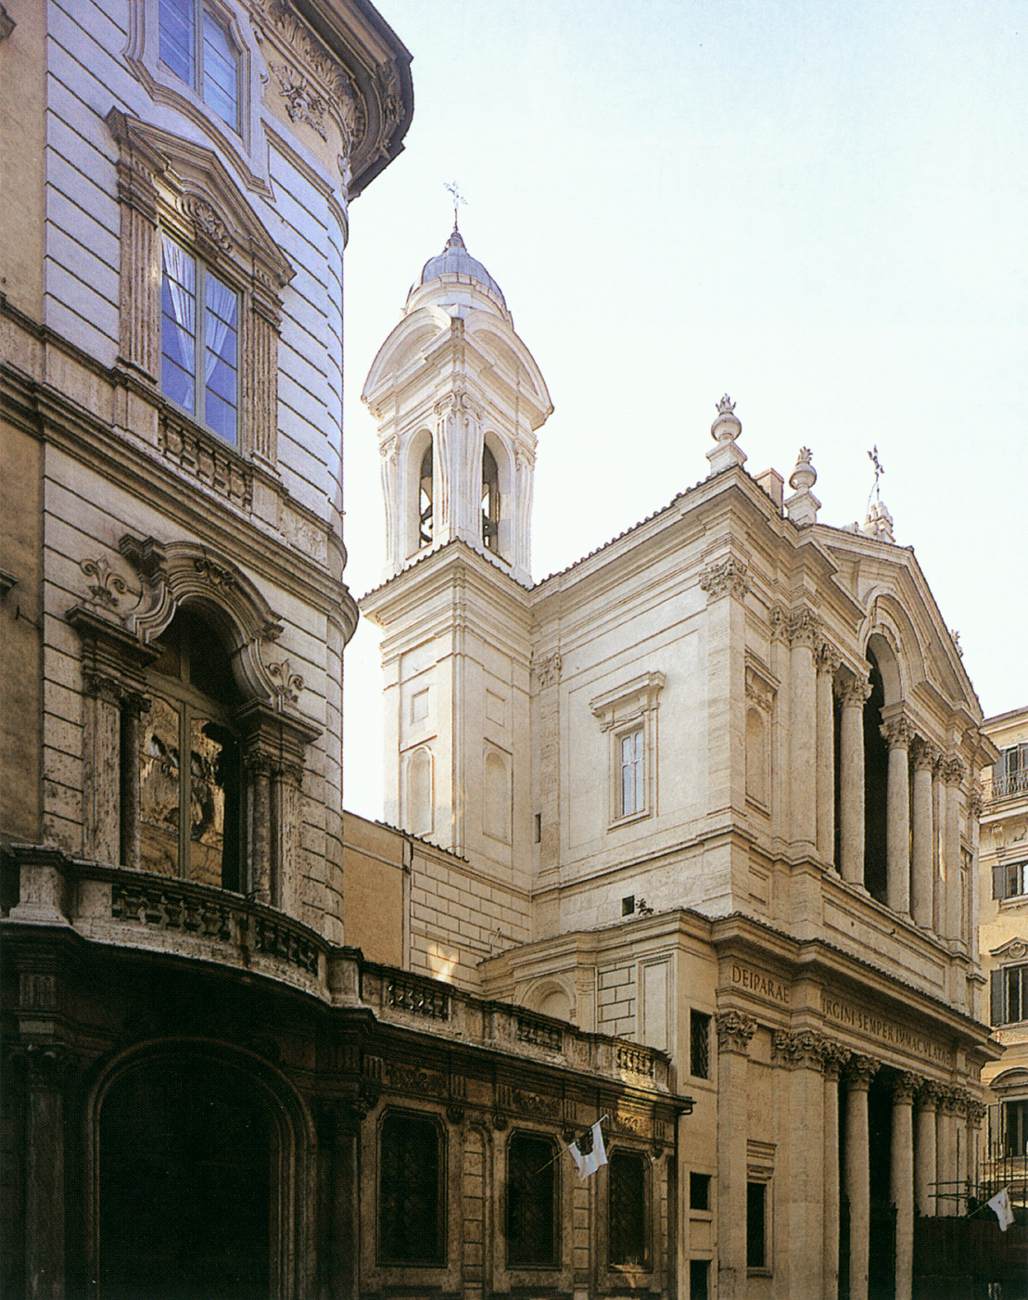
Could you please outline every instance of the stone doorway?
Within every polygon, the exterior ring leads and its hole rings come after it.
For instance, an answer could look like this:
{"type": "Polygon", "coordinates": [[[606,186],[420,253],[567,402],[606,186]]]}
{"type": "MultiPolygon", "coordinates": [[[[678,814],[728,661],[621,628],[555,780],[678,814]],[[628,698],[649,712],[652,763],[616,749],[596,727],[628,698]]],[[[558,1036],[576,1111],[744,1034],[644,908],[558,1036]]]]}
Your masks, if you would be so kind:
{"type": "Polygon", "coordinates": [[[99,1295],[109,1300],[256,1300],[270,1295],[270,1270],[274,1128],[266,1105],[241,1072],[206,1061],[164,1061],[138,1066],[119,1079],[106,1095],[100,1116],[99,1167],[99,1295]]]}

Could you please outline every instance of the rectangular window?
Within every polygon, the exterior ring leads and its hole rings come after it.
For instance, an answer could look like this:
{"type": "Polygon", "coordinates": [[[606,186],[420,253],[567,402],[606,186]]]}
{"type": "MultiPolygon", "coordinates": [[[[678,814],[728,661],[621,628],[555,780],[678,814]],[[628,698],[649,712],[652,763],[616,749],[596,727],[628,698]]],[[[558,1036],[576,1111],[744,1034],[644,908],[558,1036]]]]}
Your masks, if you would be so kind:
{"type": "Polygon", "coordinates": [[[993,867],[993,898],[1000,900],[1028,895],[1028,861],[997,865],[993,867]]]}
{"type": "Polygon", "coordinates": [[[710,1195],[711,1175],[702,1173],[690,1172],[690,1206],[691,1210],[710,1211],[710,1195]]]}
{"type": "Polygon", "coordinates": [[[993,1026],[1015,1023],[1028,1018],[1028,964],[1016,966],[1004,967],[993,971],[991,977],[991,1019],[993,1026]]]}
{"type": "Polygon", "coordinates": [[[1028,743],[1020,743],[1003,750],[999,759],[993,769],[993,797],[997,798],[1020,794],[1028,793],[1028,743]]]}
{"type": "Polygon", "coordinates": [[[1019,1099],[1002,1103],[1002,1149],[1004,1155],[1021,1157],[1028,1156],[1028,1099],[1019,1099]]]}
{"type": "Polygon", "coordinates": [[[543,1136],[524,1132],[515,1132],[511,1137],[507,1152],[506,1222],[508,1267],[559,1267],[558,1192],[559,1162],[554,1158],[558,1153],[553,1141],[543,1136]]]}
{"type": "Polygon", "coordinates": [[[534,813],[534,843],[541,843],[541,813],[534,813]]]}
{"type": "Polygon", "coordinates": [[[710,1300],[710,1261],[692,1259],[689,1266],[690,1274],[690,1300],[710,1300]]]}
{"type": "Polygon", "coordinates": [[[383,1121],[380,1139],[378,1218],[379,1259],[382,1263],[431,1266],[445,1264],[445,1252],[442,1138],[436,1123],[431,1118],[391,1112],[383,1121]]]}
{"type": "Polygon", "coordinates": [[[163,393],[229,445],[237,445],[239,296],[206,267],[166,236],[162,243],[162,273],[161,385],[163,393]]]}
{"type": "Polygon", "coordinates": [[[639,728],[622,736],[620,740],[620,816],[627,816],[643,811],[645,806],[644,787],[643,729],[639,728]]]}
{"type": "Polygon", "coordinates": [[[690,1072],[695,1077],[706,1079],[710,1078],[710,1015],[694,1010],[690,1010],[690,1072]]]}
{"type": "Polygon", "coordinates": [[[767,1269],[767,1184],[763,1182],[747,1182],[747,1269],[763,1270],[767,1269]]]}
{"type": "Polygon", "coordinates": [[[196,90],[206,104],[234,130],[239,130],[239,56],[228,30],[196,0],[159,0],[159,53],[161,61],[176,75],[196,90]]]}
{"type": "Polygon", "coordinates": [[[614,1152],[609,1163],[608,1195],[608,1227],[609,1259],[612,1266],[644,1267],[647,1261],[647,1171],[648,1157],[632,1152],[614,1152]]]}

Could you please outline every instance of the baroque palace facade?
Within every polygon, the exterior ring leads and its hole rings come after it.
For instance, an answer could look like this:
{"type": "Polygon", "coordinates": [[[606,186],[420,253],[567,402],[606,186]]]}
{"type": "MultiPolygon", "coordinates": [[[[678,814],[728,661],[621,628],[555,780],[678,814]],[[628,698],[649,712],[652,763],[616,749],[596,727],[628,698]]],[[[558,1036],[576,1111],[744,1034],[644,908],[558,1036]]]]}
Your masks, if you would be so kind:
{"type": "Polygon", "coordinates": [[[413,108],[409,52],[367,0],[9,0],[0,9],[0,112],[5,172],[0,216],[4,547],[0,591],[7,693],[2,718],[3,1149],[0,1282],[5,1296],[196,1300],[433,1294],[478,1295],[532,1286],[542,1265],[550,1289],[616,1292],[627,1275],[664,1294],[672,1285],[678,1119],[688,1111],[665,1052],[557,1021],[410,971],[399,920],[413,862],[460,860],[406,838],[394,871],[396,836],[349,818],[360,851],[348,844],[342,805],[342,657],[358,615],[342,576],[342,284],[349,204],[400,151],[413,108]],[[611,1179],[599,1196],[559,1175],[559,1143],[598,1115],[612,1116],[611,1179]],[[363,935],[381,962],[352,946],[363,935]]]}
{"type": "Polygon", "coordinates": [[[540,369],[517,331],[503,291],[454,228],[441,253],[429,259],[371,367],[363,396],[379,426],[388,559],[384,582],[361,600],[361,611],[383,629],[387,819],[449,851],[411,857],[403,922],[411,968],[466,990],[669,1054],[679,1089],[696,1099],[676,1153],[676,1295],[801,1298],[968,1294],[933,1278],[923,1225],[965,1212],[958,1190],[977,1177],[984,1115],[982,1072],[995,1058],[977,939],[977,773],[996,758],[974,690],[912,549],[895,544],[890,513],[876,500],[863,527],[821,523],[811,453],[802,448],[791,475],[748,473],[733,402],[718,402],[707,476],[640,523],[561,572],[531,581],[530,521],[537,434],[553,407],[540,369]]]}

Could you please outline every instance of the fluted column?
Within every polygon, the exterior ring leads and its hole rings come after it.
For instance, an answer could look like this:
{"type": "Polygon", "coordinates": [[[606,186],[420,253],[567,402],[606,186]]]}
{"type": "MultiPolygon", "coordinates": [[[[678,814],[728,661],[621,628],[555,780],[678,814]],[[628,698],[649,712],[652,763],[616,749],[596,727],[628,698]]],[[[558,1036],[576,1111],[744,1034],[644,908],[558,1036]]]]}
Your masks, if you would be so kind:
{"type": "Polygon", "coordinates": [[[865,792],[863,708],[870,693],[870,684],[850,677],[839,689],[841,705],[840,752],[840,855],[843,879],[853,884],[864,885],[865,807],[865,792]]]}
{"type": "Polygon", "coordinates": [[[746,1292],[747,1147],[748,1123],[747,1063],[749,1044],[756,1029],[756,1022],[750,1017],[733,1010],[718,1013],[716,1020],[718,1039],[718,1125],[717,1138],[718,1160],[718,1300],[742,1300],[746,1292]]]}
{"type": "Polygon", "coordinates": [[[968,1107],[971,1100],[970,1093],[958,1088],[956,1097],[955,1134],[954,1145],[956,1156],[955,1178],[957,1183],[956,1190],[961,1199],[956,1202],[954,1213],[958,1216],[963,1216],[966,1211],[966,1197],[969,1174],[969,1164],[967,1138],[968,1134],[968,1107]]]}
{"type": "Polygon", "coordinates": [[[917,1150],[915,1176],[915,1196],[917,1212],[926,1218],[938,1214],[935,1192],[938,1177],[937,1162],[937,1135],[938,1109],[941,1092],[939,1085],[931,1081],[925,1081],[918,1090],[916,1119],[917,1131],[917,1150]]]}
{"type": "Polygon", "coordinates": [[[846,1071],[846,1136],[845,1169],[846,1190],[850,1213],[849,1228],[849,1300],[868,1300],[870,1217],[870,1184],[868,1094],[871,1080],[881,1064],[873,1058],[861,1055],[853,1055],[846,1071]]]}
{"type": "Polygon", "coordinates": [[[794,847],[814,851],[817,839],[817,694],[814,654],[820,627],[818,618],[809,609],[801,609],[789,614],[787,621],[787,630],[790,646],[790,722],[789,743],[790,765],[790,836],[794,847]]]}
{"type": "Polygon", "coordinates": [[[913,827],[912,832],[911,913],[916,924],[927,929],[933,926],[933,817],[932,772],[939,755],[937,748],[922,737],[915,737],[912,748],[913,772],[913,827]]]}
{"type": "Polygon", "coordinates": [[[824,1169],[823,1263],[823,1300],[837,1300],[839,1277],[840,1217],[839,1125],[839,1082],[841,1070],[850,1053],[841,1044],[825,1039],[822,1049],[822,1059],[824,1075],[824,1107],[823,1153],[824,1169]]]}
{"type": "Polygon", "coordinates": [[[816,689],[816,740],[817,746],[816,769],[816,818],[817,852],[823,862],[837,866],[835,862],[835,749],[833,703],[834,678],[842,662],[838,652],[829,642],[821,642],[816,655],[817,676],[816,689]]]}
{"type": "Polygon", "coordinates": [[[908,914],[910,910],[910,826],[909,819],[910,801],[908,752],[912,736],[910,721],[901,715],[883,723],[881,733],[888,746],[887,815],[887,903],[895,911],[908,914]]]}
{"type": "Polygon", "coordinates": [[[964,765],[956,756],[947,759],[943,767],[945,810],[943,833],[943,861],[945,873],[945,938],[958,942],[961,937],[961,916],[962,906],[959,819],[961,794],[960,785],[965,773],[964,765]]]}
{"type": "Polygon", "coordinates": [[[894,1083],[892,1099],[891,1178],[891,1195],[896,1214],[895,1300],[911,1300],[912,1293],[914,1190],[912,1110],[914,1097],[919,1081],[913,1074],[900,1073],[894,1083]]]}

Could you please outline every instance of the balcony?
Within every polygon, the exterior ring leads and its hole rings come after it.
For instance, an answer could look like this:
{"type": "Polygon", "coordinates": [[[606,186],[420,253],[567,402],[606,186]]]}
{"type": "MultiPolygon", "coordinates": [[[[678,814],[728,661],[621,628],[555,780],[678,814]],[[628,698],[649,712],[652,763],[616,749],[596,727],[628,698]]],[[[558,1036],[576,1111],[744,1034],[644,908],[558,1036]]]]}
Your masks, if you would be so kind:
{"type": "Polygon", "coordinates": [[[1028,767],[1017,771],[1005,774],[999,778],[993,778],[991,797],[991,801],[1016,797],[1028,797],[1028,767]]]}

